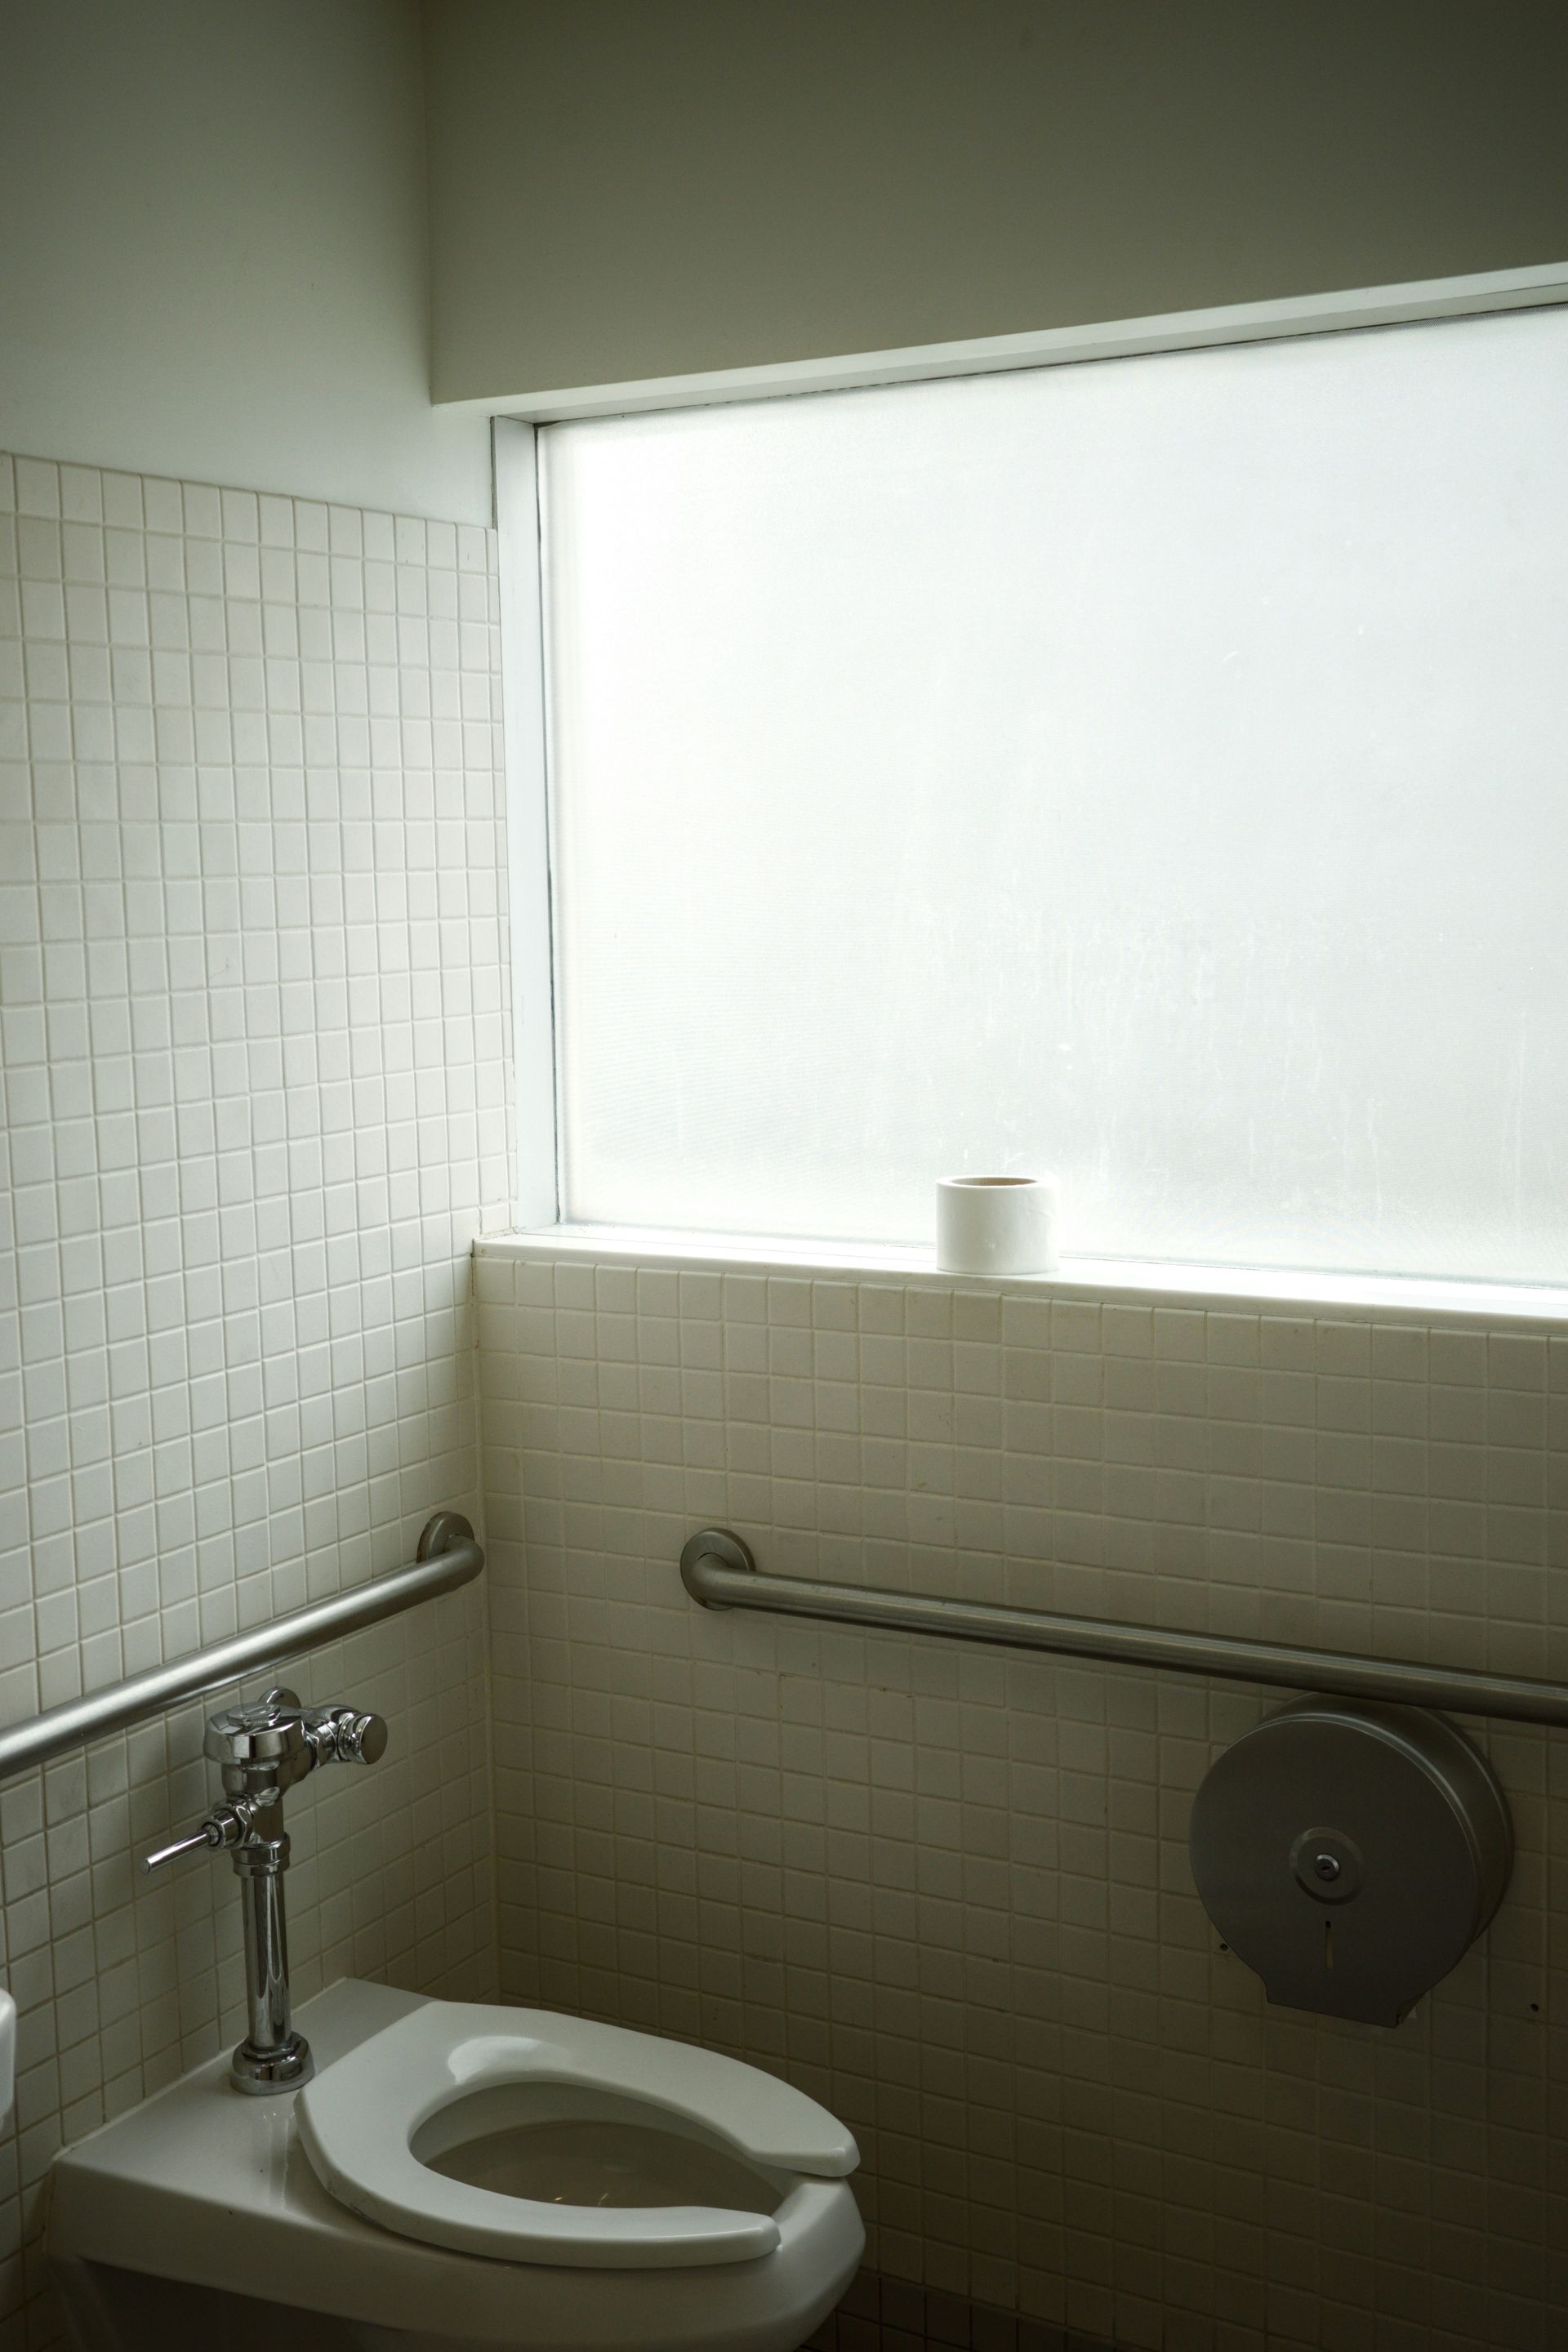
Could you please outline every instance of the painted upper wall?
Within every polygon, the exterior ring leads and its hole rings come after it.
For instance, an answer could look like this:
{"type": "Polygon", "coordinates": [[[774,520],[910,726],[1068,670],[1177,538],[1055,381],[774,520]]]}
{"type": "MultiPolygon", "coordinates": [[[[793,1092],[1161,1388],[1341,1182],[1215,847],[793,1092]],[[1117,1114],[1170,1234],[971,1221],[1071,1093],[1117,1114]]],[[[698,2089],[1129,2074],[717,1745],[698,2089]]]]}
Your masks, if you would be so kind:
{"type": "Polygon", "coordinates": [[[488,448],[483,421],[434,414],[428,390],[428,265],[421,56],[416,0],[6,0],[0,42],[0,446],[33,455],[473,522],[489,519],[488,448]]]}
{"type": "Polygon", "coordinates": [[[1309,7],[1235,0],[426,0],[433,223],[435,394],[448,402],[852,352],[1561,259],[1568,253],[1561,93],[1568,75],[1568,11],[1556,0],[1338,0],[1309,7]]]}

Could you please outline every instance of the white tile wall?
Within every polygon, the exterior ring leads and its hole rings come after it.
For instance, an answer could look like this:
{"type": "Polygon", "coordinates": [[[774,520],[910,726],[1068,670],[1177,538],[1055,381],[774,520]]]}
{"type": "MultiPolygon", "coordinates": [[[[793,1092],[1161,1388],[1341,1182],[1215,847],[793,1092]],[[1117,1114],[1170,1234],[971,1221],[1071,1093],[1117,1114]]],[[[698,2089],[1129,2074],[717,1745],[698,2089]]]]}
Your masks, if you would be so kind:
{"type": "MultiPolygon", "coordinates": [[[[494,544],[485,531],[226,489],[0,457],[0,1018],[5,1111],[0,1290],[0,1720],[9,1720],[406,1560],[427,1512],[446,1502],[477,1512],[468,1246],[510,1200],[494,544]]],[[[22,2006],[18,2118],[0,2145],[0,2347],[51,2340],[36,2255],[39,2184],[54,2147],[238,2034],[243,1986],[235,1895],[226,1868],[188,1863],[161,1884],[139,1882],[133,1856],[206,1801],[198,1707],[0,1790],[1,1966],[22,2006]]],[[[406,1983],[481,1991],[493,1980],[482,1597],[471,1591],[288,1672],[309,1696],[360,1696],[392,1716],[395,1748],[374,1776],[320,1776],[292,1801],[291,1946],[302,1991],[350,1967],[406,1983]]]]}
{"type": "Polygon", "coordinates": [[[1002,1291],[978,1285],[542,1262],[498,1242],[479,1255],[483,1457],[490,1538],[502,1979],[509,1992],[712,2042],[790,2074],[854,2125],[874,2260],[884,2272],[1128,2345],[1184,2352],[1552,2352],[1568,2341],[1568,1752],[1560,1735],[1472,1725],[1508,1788],[1520,1846],[1511,1890],[1483,1946],[1394,2033],[1269,2011],[1252,1975],[1221,1950],[1193,1891],[1184,1844],[1189,1798],[1213,1755],[1283,1695],[694,1609],[675,1570],[683,1538],[704,1523],[738,1527],[768,1569],[1544,1674],[1568,1675],[1568,1334],[1545,1325],[1002,1291]]]}

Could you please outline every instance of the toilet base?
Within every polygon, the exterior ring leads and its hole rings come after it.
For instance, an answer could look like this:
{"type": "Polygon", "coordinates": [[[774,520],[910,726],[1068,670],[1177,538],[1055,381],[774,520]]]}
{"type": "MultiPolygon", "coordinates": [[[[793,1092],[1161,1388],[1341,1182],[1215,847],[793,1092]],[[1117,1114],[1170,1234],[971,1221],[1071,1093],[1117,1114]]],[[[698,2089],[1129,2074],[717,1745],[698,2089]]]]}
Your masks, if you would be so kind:
{"type": "MultiPolygon", "coordinates": [[[[79,2352],[169,2352],[174,2345],[220,2345],[225,2352],[278,2352],[281,2342],[292,2352],[475,2352],[471,2336],[408,2330],[363,2322],[89,2262],[57,2261],[51,2267],[69,2343],[79,2352]]],[[[836,2305],[843,2286],[810,2319],[810,2334],[836,2305]]]]}
{"type": "Polygon", "coordinates": [[[220,2345],[225,2352],[278,2352],[280,2342],[291,2352],[473,2352],[471,2338],[379,2326],[89,2262],[56,2262],[53,2273],[69,2341],[78,2352],[171,2352],[172,2346],[220,2345]]]}
{"type": "MultiPolygon", "coordinates": [[[[362,2345],[352,2321],[88,2261],[57,2260],[51,2269],[69,2341],[80,2352],[168,2352],[172,2345],[220,2343],[226,2352],[273,2352],[285,2340],[292,2352],[331,2352],[362,2345]]],[[[437,2352],[437,2339],[404,2336],[397,2352],[437,2352]]]]}

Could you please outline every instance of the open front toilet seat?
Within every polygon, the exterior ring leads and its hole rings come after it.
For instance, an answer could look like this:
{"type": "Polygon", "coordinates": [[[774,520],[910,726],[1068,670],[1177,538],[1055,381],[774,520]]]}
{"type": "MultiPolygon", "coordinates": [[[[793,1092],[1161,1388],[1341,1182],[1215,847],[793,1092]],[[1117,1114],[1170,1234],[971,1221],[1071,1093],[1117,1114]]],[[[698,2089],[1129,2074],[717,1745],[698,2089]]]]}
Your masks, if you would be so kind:
{"type": "Polygon", "coordinates": [[[319,2074],[296,2100],[300,2135],[316,2176],[335,2199],[363,2218],[409,2239],[505,2261],[585,2268],[670,2268],[750,2262],[776,2251],[858,2163],[853,2137],[816,2102],[762,2071],[700,2048],[548,2012],[431,2001],[373,2035],[319,2074]]]}

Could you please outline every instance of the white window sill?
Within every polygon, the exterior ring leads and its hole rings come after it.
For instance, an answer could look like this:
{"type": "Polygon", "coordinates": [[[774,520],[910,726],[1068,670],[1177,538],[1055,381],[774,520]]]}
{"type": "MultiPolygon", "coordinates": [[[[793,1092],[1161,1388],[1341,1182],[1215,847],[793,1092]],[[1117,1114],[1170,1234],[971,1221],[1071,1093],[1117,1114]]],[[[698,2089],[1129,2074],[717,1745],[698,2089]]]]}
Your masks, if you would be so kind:
{"type": "Polygon", "coordinates": [[[474,1247],[481,1256],[531,1262],[562,1260],[680,1270],[912,1280],[958,1288],[1026,1292],[1122,1303],[1224,1302],[1264,1308],[1295,1307],[1403,1315],[1424,1320],[1447,1316],[1486,1320],[1512,1319],[1568,1327],[1568,1289],[1321,1272],[1068,1258],[1055,1274],[998,1277],[942,1273],[931,1247],[684,1233],[665,1229],[566,1224],[479,1236],[474,1247]]]}

